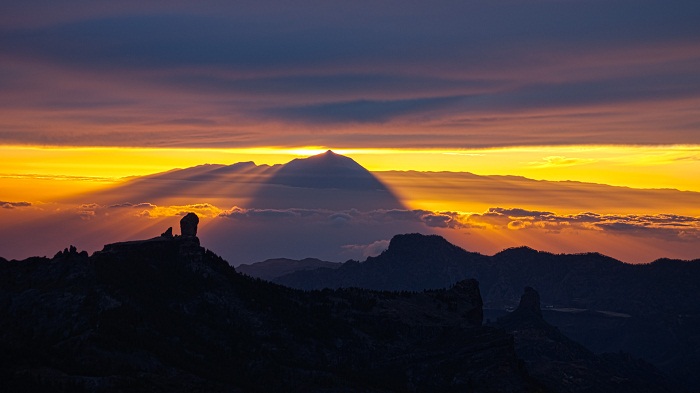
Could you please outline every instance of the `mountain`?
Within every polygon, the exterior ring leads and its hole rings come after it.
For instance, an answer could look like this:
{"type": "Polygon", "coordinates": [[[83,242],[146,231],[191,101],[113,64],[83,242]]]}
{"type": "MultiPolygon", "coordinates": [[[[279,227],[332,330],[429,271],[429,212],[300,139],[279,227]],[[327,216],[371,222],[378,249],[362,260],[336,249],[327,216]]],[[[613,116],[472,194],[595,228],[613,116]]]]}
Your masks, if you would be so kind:
{"type": "Polygon", "coordinates": [[[311,157],[295,159],[283,165],[257,165],[252,162],[241,162],[229,165],[207,164],[135,178],[119,186],[90,194],[91,199],[103,204],[136,203],[144,202],[159,203],[172,200],[183,201],[201,200],[218,202],[224,206],[236,205],[241,207],[262,209],[307,208],[343,210],[353,209],[366,210],[403,208],[402,204],[391,191],[374,175],[352,159],[329,151],[311,157]]]}
{"type": "Polygon", "coordinates": [[[330,151],[306,158],[295,159],[283,165],[271,175],[259,189],[250,201],[248,207],[277,209],[292,208],[306,208],[340,210],[355,209],[365,211],[380,209],[401,209],[405,207],[384,184],[370,172],[350,158],[330,151]]]}
{"type": "Polygon", "coordinates": [[[276,184],[294,187],[322,189],[363,190],[387,190],[385,186],[367,170],[350,158],[328,150],[324,153],[305,158],[295,159],[284,165],[268,180],[268,184],[276,184]]]}
{"type": "Polygon", "coordinates": [[[465,278],[474,278],[479,281],[488,317],[503,315],[503,310],[517,307],[522,288],[528,286],[537,287],[545,306],[543,316],[565,334],[596,353],[623,351],[644,359],[683,382],[688,389],[700,390],[700,317],[700,261],[659,260],[645,265],[629,265],[597,253],[557,255],[524,247],[509,249],[490,257],[466,251],[435,235],[408,234],[395,236],[384,253],[361,262],[347,262],[336,269],[320,269],[294,272],[277,278],[273,282],[301,289],[337,288],[350,286],[380,290],[418,290],[448,287],[465,278]]]}
{"type": "Polygon", "coordinates": [[[391,240],[388,249],[377,257],[370,257],[364,262],[349,261],[334,269],[322,268],[314,270],[298,271],[276,278],[275,283],[306,290],[327,288],[356,287],[380,290],[399,290],[418,291],[426,289],[436,289],[448,287],[461,279],[474,278],[481,282],[480,266],[488,261],[488,258],[476,253],[469,253],[436,235],[407,234],[394,236],[391,240]]]}
{"type": "Polygon", "coordinates": [[[622,353],[597,355],[564,335],[558,329],[546,322],[542,315],[539,293],[531,287],[526,287],[517,308],[511,313],[498,319],[494,325],[513,335],[517,354],[524,360],[531,375],[552,391],[573,393],[580,392],[614,393],[659,392],[678,392],[683,390],[678,385],[650,364],[622,353]]]}
{"type": "Polygon", "coordinates": [[[264,261],[251,264],[242,264],[236,267],[237,271],[252,277],[270,281],[276,278],[296,271],[309,270],[320,268],[328,268],[332,269],[340,267],[341,263],[324,261],[314,258],[307,258],[300,260],[296,260],[284,258],[277,258],[275,259],[269,259],[264,261]]]}
{"type": "Polygon", "coordinates": [[[515,353],[512,338],[496,328],[482,326],[483,310],[477,281],[462,280],[449,289],[417,293],[402,293],[347,289],[301,292],[240,274],[224,260],[200,246],[193,220],[180,237],[169,231],[152,239],[110,244],[90,256],[71,247],[50,258],[41,257],[0,262],[0,387],[2,391],[103,392],[266,392],[270,391],[325,392],[355,391],[362,392],[419,391],[527,392],[540,391],[538,383],[530,378],[515,353]]]}

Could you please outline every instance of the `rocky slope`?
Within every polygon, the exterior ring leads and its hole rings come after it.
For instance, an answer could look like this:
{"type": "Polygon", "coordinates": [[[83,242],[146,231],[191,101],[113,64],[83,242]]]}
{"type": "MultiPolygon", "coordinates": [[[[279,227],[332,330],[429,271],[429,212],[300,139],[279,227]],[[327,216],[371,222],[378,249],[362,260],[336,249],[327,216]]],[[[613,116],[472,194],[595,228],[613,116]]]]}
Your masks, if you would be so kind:
{"type": "Polygon", "coordinates": [[[700,390],[700,281],[700,261],[659,260],[647,265],[629,265],[597,253],[566,255],[556,255],[524,247],[509,249],[492,256],[468,252],[435,235],[406,234],[394,236],[386,252],[362,262],[347,262],[338,268],[299,271],[274,279],[277,283],[303,289],[333,288],[353,286],[378,290],[417,290],[448,287],[459,280],[472,277],[479,281],[485,307],[491,310],[513,309],[517,305],[523,286],[537,287],[545,306],[544,317],[565,334],[596,353],[625,351],[650,362],[684,383],[688,389],[700,390]]]}
{"type": "Polygon", "coordinates": [[[172,236],[168,230],[162,236],[147,240],[112,244],[90,256],[71,248],[52,257],[0,262],[0,391],[180,392],[189,391],[226,392],[311,391],[340,392],[433,391],[516,392],[541,391],[538,384],[530,379],[515,353],[512,337],[495,328],[482,326],[482,302],[476,280],[460,281],[449,289],[417,293],[382,292],[354,289],[302,292],[241,275],[215,254],[202,248],[191,231],[189,236],[172,236]]]}
{"type": "Polygon", "coordinates": [[[597,355],[565,336],[557,329],[545,321],[541,313],[539,293],[532,288],[526,287],[518,307],[511,313],[499,319],[494,325],[513,335],[517,353],[525,362],[530,373],[552,391],[565,393],[594,392],[599,393],[678,392],[683,390],[677,384],[650,364],[622,353],[597,355]]]}

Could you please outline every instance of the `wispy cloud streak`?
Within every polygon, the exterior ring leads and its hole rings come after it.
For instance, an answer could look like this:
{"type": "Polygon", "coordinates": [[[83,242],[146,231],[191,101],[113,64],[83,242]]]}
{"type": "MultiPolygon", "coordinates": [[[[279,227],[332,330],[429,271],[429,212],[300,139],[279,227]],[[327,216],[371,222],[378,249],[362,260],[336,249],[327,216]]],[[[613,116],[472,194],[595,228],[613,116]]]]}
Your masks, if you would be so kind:
{"type": "Polygon", "coordinates": [[[321,5],[317,2],[226,4],[216,1],[188,2],[129,2],[100,6],[80,0],[70,0],[58,6],[48,3],[6,1],[0,23],[0,143],[64,145],[157,146],[250,146],[276,144],[381,147],[465,147],[533,144],[700,143],[697,108],[700,101],[700,34],[698,5],[690,1],[665,2],[657,0],[607,2],[494,2],[486,1],[422,3],[384,2],[369,7],[365,2],[321,5]]]}

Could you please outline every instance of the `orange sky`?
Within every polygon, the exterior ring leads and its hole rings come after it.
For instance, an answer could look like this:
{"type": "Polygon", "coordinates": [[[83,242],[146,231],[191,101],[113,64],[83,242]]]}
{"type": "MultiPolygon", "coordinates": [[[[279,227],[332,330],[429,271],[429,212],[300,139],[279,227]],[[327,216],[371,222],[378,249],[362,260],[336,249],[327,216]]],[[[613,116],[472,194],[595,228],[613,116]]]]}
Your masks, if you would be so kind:
{"type": "MultiPolygon", "coordinates": [[[[44,254],[72,242],[93,251],[102,242],[148,235],[186,209],[195,209],[204,216],[203,226],[222,227],[252,244],[258,239],[235,224],[285,237],[282,220],[275,229],[267,219],[275,214],[299,219],[335,249],[360,250],[366,244],[383,244],[394,231],[441,231],[464,247],[487,252],[522,243],[557,252],[596,250],[638,263],[662,256],[697,258],[700,172],[700,7],[689,1],[670,5],[663,0],[542,2],[446,1],[320,2],[313,0],[259,2],[182,1],[42,2],[6,0],[0,13],[0,202],[0,256],[25,256],[38,246],[44,254]],[[272,165],[330,149],[349,156],[381,178],[401,199],[407,211],[396,214],[246,210],[258,183],[225,178],[216,184],[160,184],[130,178],[208,163],[230,164],[245,161],[272,165]],[[163,187],[175,193],[163,199],[163,187]]],[[[274,251],[289,256],[317,246],[299,237],[274,251]]],[[[336,259],[363,256],[335,252],[328,246],[316,255],[336,259]]],[[[207,230],[214,248],[229,240],[207,230]]]]}
{"type": "MultiPolygon", "coordinates": [[[[671,146],[543,146],[477,149],[443,150],[369,149],[347,148],[333,149],[338,153],[351,156],[370,171],[434,171],[467,172],[483,175],[514,175],[540,180],[569,180],[639,188],[668,188],[691,191],[700,191],[700,183],[696,180],[700,174],[700,145],[675,145],[671,146]]],[[[66,192],[67,187],[43,187],[39,181],[40,192],[31,192],[30,180],[43,178],[60,179],[69,182],[79,191],[83,187],[100,187],[130,176],[138,176],[208,163],[220,163],[227,164],[251,160],[259,164],[281,164],[293,159],[323,152],[328,147],[285,148],[205,149],[125,148],[101,147],[52,147],[0,145],[0,153],[3,157],[0,173],[6,183],[5,197],[31,199],[46,192],[50,194],[66,192]]]]}
{"type": "MultiPolygon", "coordinates": [[[[422,150],[338,149],[373,171],[403,201],[410,219],[389,225],[367,245],[407,230],[439,233],[464,248],[485,253],[495,253],[506,247],[524,245],[552,252],[602,252],[629,262],[648,262],[658,257],[697,258],[697,243],[700,236],[700,193],[697,182],[699,146],[602,146],[524,147],[456,151],[422,150]]],[[[176,226],[180,212],[193,210],[202,216],[202,232],[218,240],[220,231],[239,231],[248,224],[263,232],[271,229],[256,221],[239,222],[233,229],[217,229],[229,210],[238,205],[244,209],[256,187],[241,178],[230,178],[224,183],[183,183],[175,188],[181,192],[162,195],[154,191],[164,183],[142,183],[137,193],[133,181],[142,175],[220,161],[226,164],[250,160],[271,165],[323,151],[323,148],[197,149],[57,148],[5,146],[0,148],[6,158],[2,167],[2,220],[8,224],[0,245],[0,256],[27,257],[38,241],[47,247],[46,254],[68,242],[93,250],[101,248],[102,243],[155,235],[167,225],[176,226]],[[37,226],[51,229],[62,221],[60,231],[37,230],[37,226]],[[124,205],[130,209],[111,208],[124,205]]],[[[297,257],[316,256],[339,259],[339,254],[314,255],[313,244],[309,244],[309,256],[290,248],[287,252],[299,252],[297,257]]],[[[369,212],[354,219],[371,226],[379,213],[369,212]]],[[[239,260],[232,263],[251,262],[255,260],[239,260]]],[[[258,209],[247,215],[262,214],[258,209]]],[[[295,255],[272,254],[268,257],[295,255]]]]}

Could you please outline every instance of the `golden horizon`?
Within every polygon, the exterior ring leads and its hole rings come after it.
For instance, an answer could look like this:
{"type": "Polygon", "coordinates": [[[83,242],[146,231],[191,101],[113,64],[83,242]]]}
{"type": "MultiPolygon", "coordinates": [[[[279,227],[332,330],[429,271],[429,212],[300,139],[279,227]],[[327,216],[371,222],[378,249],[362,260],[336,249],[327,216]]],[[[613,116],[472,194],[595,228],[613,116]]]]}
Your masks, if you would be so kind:
{"type": "Polygon", "coordinates": [[[204,164],[231,164],[244,161],[253,161],[259,165],[283,164],[293,159],[322,153],[328,150],[351,157],[371,172],[398,171],[439,172],[467,172],[478,175],[521,176],[536,180],[559,181],[576,181],[646,189],[664,188],[700,192],[700,184],[696,180],[700,175],[700,145],[656,145],[652,146],[622,145],[513,146],[472,149],[423,149],[355,148],[323,146],[228,148],[177,148],[84,146],[54,146],[0,145],[0,153],[4,158],[0,175],[5,183],[10,178],[36,178],[109,183],[136,176],[141,176],[204,164]]]}

